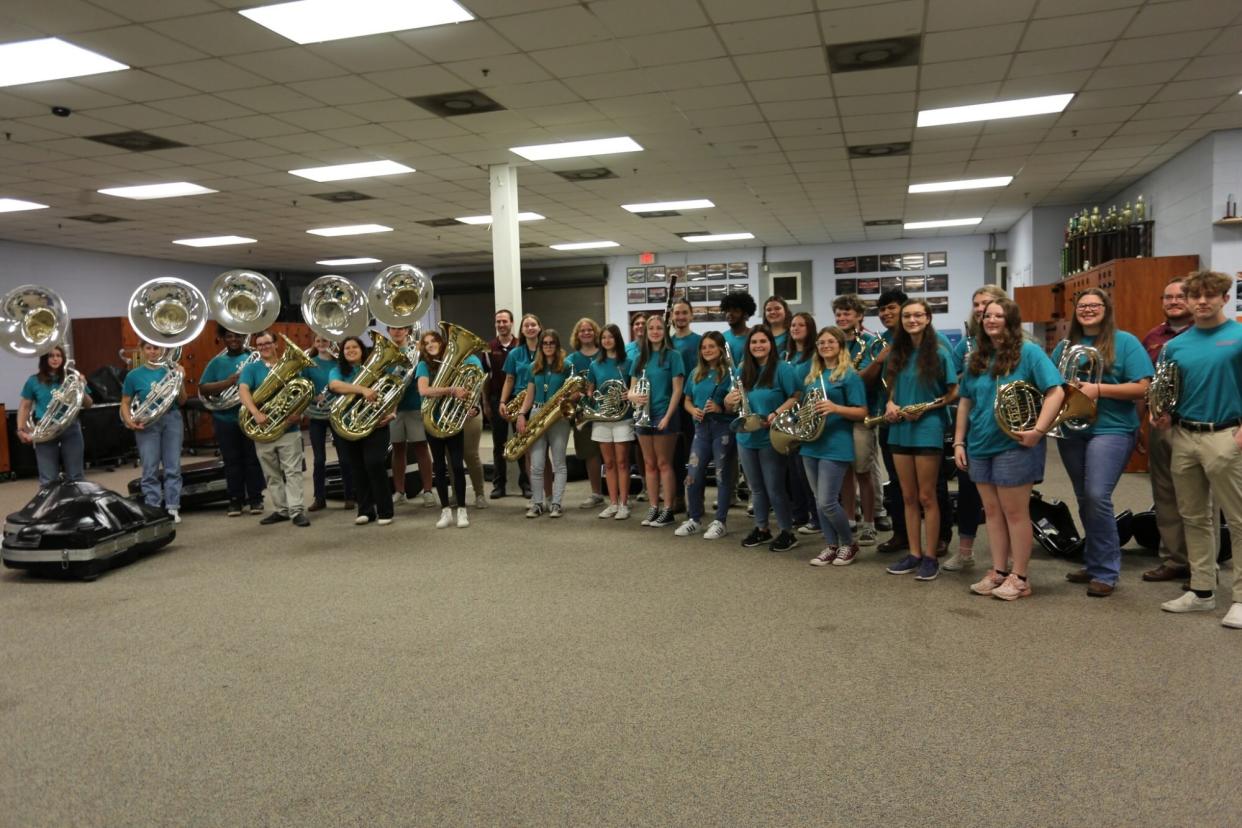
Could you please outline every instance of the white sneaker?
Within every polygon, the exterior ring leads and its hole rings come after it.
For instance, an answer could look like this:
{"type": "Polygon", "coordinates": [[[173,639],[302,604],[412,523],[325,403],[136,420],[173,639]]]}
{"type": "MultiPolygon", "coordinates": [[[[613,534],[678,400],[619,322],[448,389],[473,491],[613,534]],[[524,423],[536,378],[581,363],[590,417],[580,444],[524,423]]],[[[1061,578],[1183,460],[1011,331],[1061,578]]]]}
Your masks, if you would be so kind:
{"type": "Polygon", "coordinates": [[[940,568],[945,571],[955,572],[974,567],[975,563],[973,555],[967,556],[963,556],[959,550],[953,553],[953,555],[942,564],[940,568]]]}
{"type": "Polygon", "coordinates": [[[622,504],[617,507],[617,511],[614,518],[616,520],[627,520],[631,515],[631,510],[628,504],[622,504]]]}
{"type": "Polygon", "coordinates": [[[593,493],[579,504],[579,508],[584,509],[592,508],[605,502],[605,498],[600,494],[593,493]]]}
{"type": "Polygon", "coordinates": [[[444,507],[441,511],[441,515],[435,526],[438,529],[448,528],[453,522],[453,515],[451,507],[444,507]]]}
{"type": "Polygon", "coordinates": [[[1237,629],[1242,629],[1242,602],[1234,602],[1229,611],[1221,622],[1222,626],[1237,629]]]}
{"type": "Polygon", "coordinates": [[[683,537],[698,533],[702,527],[698,521],[692,519],[688,519],[677,528],[674,533],[676,536],[683,537]]]}
{"type": "Polygon", "coordinates": [[[812,524],[808,523],[807,524],[797,527],[796,532],[800,534],[809,535],[817,534],[820,530],[815,527],[812,524]]]}
{"type": "Polygon", "coordinates": [[[647,499],[647,494],[645,490],[638,493],[635,499],[640,502],[646,502],[648,498],[647,499]]]}
{"type": "Polygon", "coordinates": [[[708,540],[714,540],[723,537],[727,534],[727,528],[725,524],[717,520],[713,520],[709,525],[703,537],[708,540]]]}
{"type": "MultiPolygon", "coordinates": [[[[1215,596],[1200,598],[1192,591],[1187,591],[1179,598],[1161,603],[1161,609],[1168,612],[1177,613],[1208,611],[1214,610],[1216,605],[1215,596]]],[[[1232,615],[1234,610],[1230,609],[1232,615]]]]}
{"type": "Polygon", "coordinates": [[[409,499],[404,492],[393,492],[393,502],[394,506],[398,506],[409,501],[409,499]]]}
{"type": "Polygon", "coordinates": [[[553,502],[549,508],[549,518],[559,518],[563,516],[563,509],[561,504],[553,502]]]}
{"type": "Polygon", "coordinates": [[[486,509],[489,505],[485,495],[481,493],[476,493],[474,507],[477,509],[486,509]]]}
{"type": "Polygon", "coordinates": [[[437,499],[435,495],[432,491],[428,490],[422,493],[423,504],[424,508],[434,508],[437,504],[437,499]]]}
{"type": "Polygon", "coordinates": [[[379,518],[377,521],[378,525],[382,526],[389,525],[393,522],[393,518],[379,518]]]}
{"type": "Polygon", "coordinates": [[[364,515],[359,515],[355,517],[354,522],[355,525],[364,525],[368,524],[371,520],[370,516],[364,515]]]}
{"type": "Polygon", "coordinates": [[[465,507],[459,507],[457,510],[456,524],[457,528],[466,528],[470,525],[467,514],[467,511],[465,507]]]}
{"type": "Polygon", "coordinates": [[[611,504],[598,514],[598,517],[602,519],[611,518],[616,516],[619,510],[618,504],[611,504]]]}
{"type": "Polygon", "coordinates": [[[170,509],[167,510],[169,514],[172,518],[175,524],[179,524],[182,522],[179,509],[170,509]]]}

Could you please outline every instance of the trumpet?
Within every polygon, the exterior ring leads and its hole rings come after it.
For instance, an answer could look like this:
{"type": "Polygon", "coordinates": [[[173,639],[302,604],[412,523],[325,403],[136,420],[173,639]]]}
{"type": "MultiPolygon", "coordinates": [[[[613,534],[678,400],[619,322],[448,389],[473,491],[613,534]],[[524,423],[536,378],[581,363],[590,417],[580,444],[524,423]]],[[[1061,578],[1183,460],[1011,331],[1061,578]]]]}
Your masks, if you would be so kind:
{"type": "Polygon", "coordinates": [[[635,404],[635,427],[650,427],[651,423],[650,410],[650,396],[651,388],[645,368],[641,375],[635,382],[632,390],[634,395],[647,397],[647,402],[635,404]]]}
{"type": "Polygon", "coordinates": [[[464,427],[470,411],[478,406],[486,374],[483,369],[465,361],[473,355],[486,352],[487,343],[463,327],[447,322],[441,322],[442,335],[446,344],[439,368],[431,384],[432,388],[465,387],[468,392],[467,398],[426,396],[421,407],[424,424],[428,433],[442,439],[459,433],[464,427]]]}
{"type": "MultiPolygon", "coordinates": [[[[907,405],[899,408],[898,414],[904,417],[923,413],[928,410],[941,405],[945,402],[943,397],[938,397],[932,401],[907,405]]],[[[875,428],[884,422],[886,418],[886,414],[882,413],[875,415],[865,417],[863,421],[864,425],[869,428],[875,428]]]]}
{"type": "Polygon", "coordinates": [[[142,283],[131,296],[127,314],[130,324],[142,340],[166,349],[157,364],[168,369],[166,375],[156,382],[142,401],[131,400],[130,418],[133,423],[144,424],[154,421],[168,411],[180,395],[184,384],[184,372],[178,364],[181,354],[181,347],[191,342],[202,332],[207,320],[207,302],[202,292],[188,281],[174,277],[161,277],[142,283]]]}
{"type": "Polygon", "coordinates": [[[766,424],[766,419],[759,415],[752,413],[741,378],[736,370],[730,347],[725,347],[724,353],[730,377],[730,394],[737,390],[740,396],[738,414],[730,423],[730,430],[734,433],[749,433],[761,430],[766,424]]]}

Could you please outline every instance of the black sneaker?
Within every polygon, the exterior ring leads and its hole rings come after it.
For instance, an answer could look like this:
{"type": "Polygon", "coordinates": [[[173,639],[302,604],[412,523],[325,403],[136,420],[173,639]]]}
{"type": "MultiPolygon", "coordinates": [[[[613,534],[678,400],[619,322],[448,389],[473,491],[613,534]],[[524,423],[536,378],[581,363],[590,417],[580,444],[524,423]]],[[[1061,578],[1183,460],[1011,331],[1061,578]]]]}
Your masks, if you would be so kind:
{"type": "Polygon", "coordinates": [[[229,502],[227,513],[228,518],[242,515],[242,502],[234,500],[229,502]]]}
{"type": "Polygon", "coordinates": [[[299,527],[308,527],[311,525],[308,516],[303,512],[300,511],[292,517],[292,524],[299,527]]]}
{"type": "Polygon", "coordinates": [[[272,512],[272,513],[263,518],[259,521],[260,525],[270,525],[289,520],[289,516],[286,515],[279,512],[272,512]]]}
{"type": "Polygon", "coordinates": [[[753,548],[768,543],[772,542],[773,537],[770,531],[764,528],[755,527],[741,542],[742,547],[753,548]]]}
{"type": "Polygon", "coordinates": [[[784,552],[797,546],[799,541],[796,535],[789,531],[781,531],[779,535],[770,544],[769,549],[773,552],[784,552]]]}
{"type": "Polygon", "coordinates": [[[659,510],[654,520],[647,524],[652,527],[665,527],[673,525],[675,521],[672,510],[667,508],[659,510]]]}
{"type": "Polygon", "coordinates": [[[883,554],[906,552],[909,551],[908,541],[903,537],[895,536],[878,545],[876,551],[883,554]]]}

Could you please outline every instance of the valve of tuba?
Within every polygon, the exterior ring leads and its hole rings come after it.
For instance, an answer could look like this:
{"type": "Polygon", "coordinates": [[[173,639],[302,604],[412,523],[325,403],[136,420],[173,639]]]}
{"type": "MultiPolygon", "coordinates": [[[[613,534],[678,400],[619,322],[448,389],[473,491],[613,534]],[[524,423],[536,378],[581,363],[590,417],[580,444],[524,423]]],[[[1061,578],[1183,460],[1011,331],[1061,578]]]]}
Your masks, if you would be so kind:
{"type": "Polygon", "coordinates": [[[431,384],[432,388],[465,387],[469,393],[465,400],[450,396],[425,396],[422,403],[422,415],[427,432],[441,439],[457,434],[463,429],[471,410],[478,405],[486,375],[482,368],[465,362],[470,357],[487,351],[487,343],[462,326],[447,322],[441,322],[442,335],[446,344],[439,368],[431,384]]]}

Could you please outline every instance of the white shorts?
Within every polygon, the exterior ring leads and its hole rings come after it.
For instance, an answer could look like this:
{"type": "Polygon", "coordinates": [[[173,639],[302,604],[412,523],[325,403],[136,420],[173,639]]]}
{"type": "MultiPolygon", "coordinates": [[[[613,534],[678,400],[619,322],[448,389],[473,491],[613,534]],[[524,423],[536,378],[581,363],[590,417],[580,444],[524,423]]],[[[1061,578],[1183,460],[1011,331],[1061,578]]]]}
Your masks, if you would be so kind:
{"type": "Polygon", "coordinates": [[[632,417],[624,420],[613,422],[592,422],[592,439],[599,443],[620,443],[633,442],[635,438],[634,424],[632,417]]]}
{"type": "Polygon", "coordinates": [[[416,442],[426,441],[426,433],[421,409],[413,409],[411,410],[397,410],[395,419],[389,423],[391,443],[416,442]]]}

